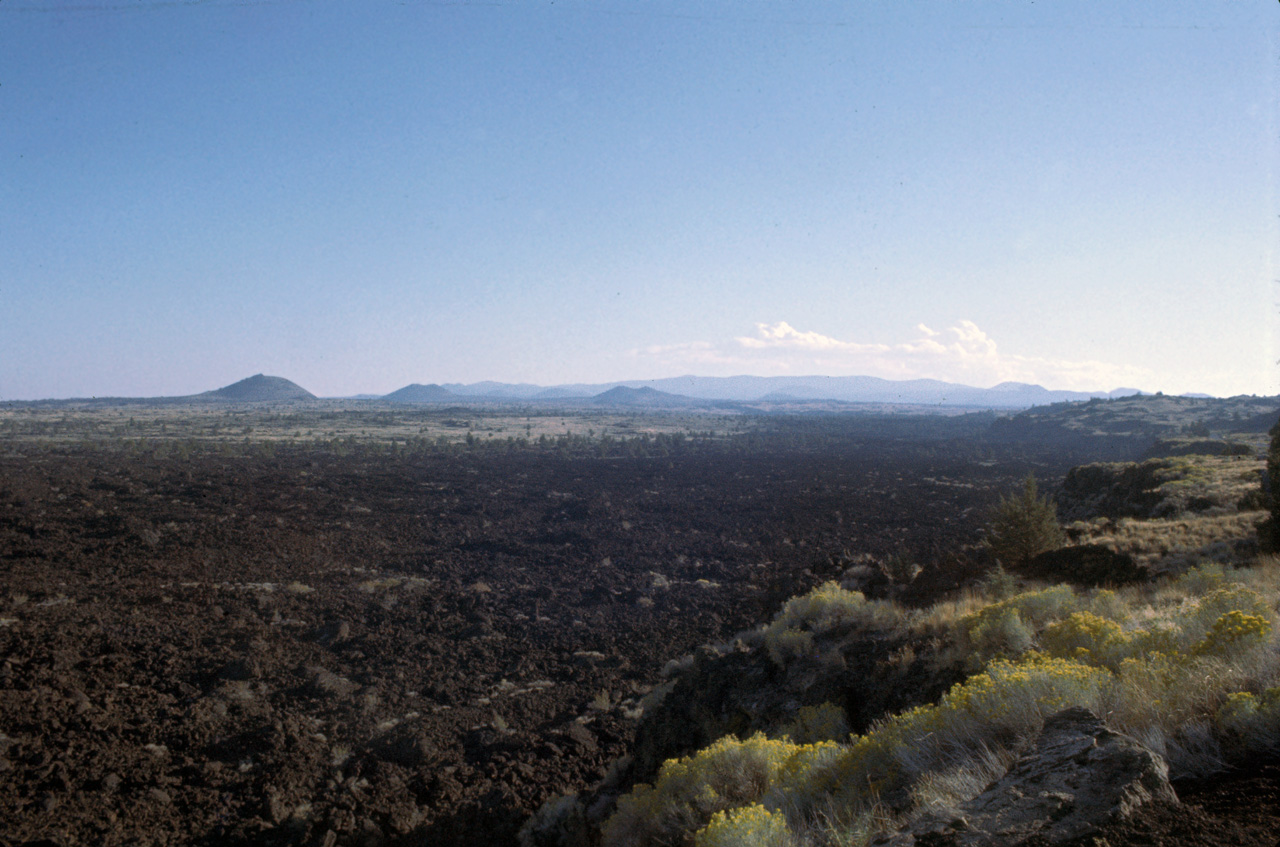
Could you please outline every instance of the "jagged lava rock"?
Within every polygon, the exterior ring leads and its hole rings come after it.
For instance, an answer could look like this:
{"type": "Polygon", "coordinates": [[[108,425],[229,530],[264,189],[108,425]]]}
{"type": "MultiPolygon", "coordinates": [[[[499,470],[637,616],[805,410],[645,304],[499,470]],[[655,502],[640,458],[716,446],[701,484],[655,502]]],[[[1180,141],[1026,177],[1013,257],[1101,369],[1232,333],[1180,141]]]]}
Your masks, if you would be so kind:
{"type": "Polygon", "coordinates": [[[921,817],[906,830],[881,842],[888,847],[942,847],[1009,847],[1031,843],[1056,845],[1077,842],[1104,825],[1128,819],[1152,803],[1178,803],[1164,760],[1131,738],[1111,730],[1087,709],[1076,707],[1049,717],[1032,751],[1019,760],[1004,777],[958,809],[936,811],[921,817]]]}

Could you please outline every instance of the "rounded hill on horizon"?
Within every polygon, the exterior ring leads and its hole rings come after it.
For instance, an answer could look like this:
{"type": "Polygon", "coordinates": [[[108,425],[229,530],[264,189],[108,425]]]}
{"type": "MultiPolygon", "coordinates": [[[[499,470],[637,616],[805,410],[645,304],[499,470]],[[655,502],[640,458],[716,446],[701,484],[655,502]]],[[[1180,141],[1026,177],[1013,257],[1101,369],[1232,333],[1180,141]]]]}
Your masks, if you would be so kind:
{"type": "Polygon", "coordinates": [[[383,396],[382,400],[393,402],[408,403],[422,403],[455,401],[460,399],[459,395],[437,384],[430,384],[426,385],[414,383],[383,396]]]}
{"type": "Polygon", "coordinates": [[[591,397],[593,402],[600,405],[622,406],[665,407],[696,405],[698,401],[693,398],[661,391],[648,387],[634,388],[618,386],[591,397]]]}
{"type": "Polygon", "coordinates": [[[239,402],[284,402],[317,399],[315,395],[291,381],[282,377],[257,374],[222,388],[200,394],[195,396],[203,399],[220,400],[239,402]]]}

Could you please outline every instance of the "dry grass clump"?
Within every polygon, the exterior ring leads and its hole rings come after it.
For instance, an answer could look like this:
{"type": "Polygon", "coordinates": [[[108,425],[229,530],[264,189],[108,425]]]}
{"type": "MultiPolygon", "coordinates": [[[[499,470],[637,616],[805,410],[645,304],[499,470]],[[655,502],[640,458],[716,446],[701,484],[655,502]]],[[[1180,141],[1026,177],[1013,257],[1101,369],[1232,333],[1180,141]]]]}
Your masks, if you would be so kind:
{"type": "Polygon", "coordinates": [[[1017,760],[1017,754],[1010,747],[982,748],[960,764],[952,768],[924,773],[911,788],[911,805],[922,812],[937,809],[954,808],[965,801],[978,795],[1003,776],[1017,760]]]}
{"type": "Polygon", "coordinates": [[[399,587],[403,581],[400,577],[387,576],[362,581],[356,585],[357,589],[363,593],[370,594],[375,594],[383,592],[399,587]]]}

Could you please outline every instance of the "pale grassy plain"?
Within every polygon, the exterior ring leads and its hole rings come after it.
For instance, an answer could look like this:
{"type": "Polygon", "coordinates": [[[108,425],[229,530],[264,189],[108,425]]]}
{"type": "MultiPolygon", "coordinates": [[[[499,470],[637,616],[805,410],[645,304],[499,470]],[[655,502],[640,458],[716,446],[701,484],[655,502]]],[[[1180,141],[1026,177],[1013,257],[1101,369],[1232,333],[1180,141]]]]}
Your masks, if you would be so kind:
{"type": "Polygon", "coordinates": [[[703,412],[604,410],[589,407],[468,404],[464,406],[394,406],[374,401],[319,400],[285,405],[165,404],[96,405],[92,404],[0,404],[0,442],[28,441],[50,443],[145,441],[149,443],[188,441],[200,443],[245,442],[295,443],[349,441],[390,444],[424,440],[436,443],[464,443],[469,436],[483,441],[574,437],[627,439],[645,435],[697,434],[721,437],[744,431],[749,425],[741,416],[703,412]]]}

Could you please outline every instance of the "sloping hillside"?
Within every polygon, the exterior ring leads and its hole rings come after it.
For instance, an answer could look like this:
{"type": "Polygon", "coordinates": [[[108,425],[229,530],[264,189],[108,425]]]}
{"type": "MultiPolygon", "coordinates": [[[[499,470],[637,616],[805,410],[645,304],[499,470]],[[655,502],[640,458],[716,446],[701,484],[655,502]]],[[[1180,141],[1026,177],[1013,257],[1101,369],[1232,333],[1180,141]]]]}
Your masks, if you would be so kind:
{"type": "Polygon", "coordinates": [[[1178,452],[1172,441],[1184,439],[1231,441],[1240,436],[1264,434],[1280,415],[1280,397],[1243,396],[1228,398],[1180,397],[1156,394],[1038,406],[994,422],[990,434],[991,439],[1001,442],[1037,442],[1090,453],[1097,459],[1136,459],[1150,456],[1158,449],[1163,455],[1178,452]]]}

